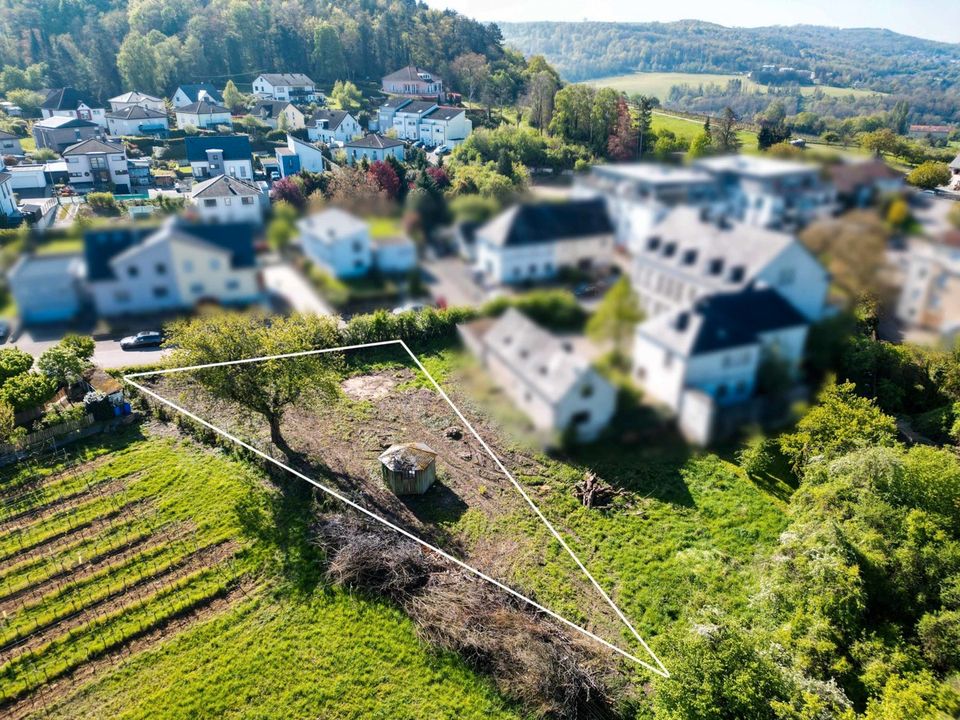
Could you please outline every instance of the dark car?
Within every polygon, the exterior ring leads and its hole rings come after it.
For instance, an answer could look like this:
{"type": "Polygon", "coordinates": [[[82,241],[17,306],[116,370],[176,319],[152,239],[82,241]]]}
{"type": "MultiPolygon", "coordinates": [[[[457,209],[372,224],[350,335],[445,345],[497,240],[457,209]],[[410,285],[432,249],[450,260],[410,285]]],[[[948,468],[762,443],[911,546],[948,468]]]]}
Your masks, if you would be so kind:
{"type": "Polygon", "coordinates": [[[0,344],[4,343],[9,335],[11,328],[10,323],[6,320],[0,318],[0,344]]]}
{"type": "Polygon", "coordinates": [[[121,349],[125,350],[146,348],[153,347],[159,347],[163,341],[162,333],[158,331],[143,331],[132,336],[124,337],[120,342],[121,349]]]}

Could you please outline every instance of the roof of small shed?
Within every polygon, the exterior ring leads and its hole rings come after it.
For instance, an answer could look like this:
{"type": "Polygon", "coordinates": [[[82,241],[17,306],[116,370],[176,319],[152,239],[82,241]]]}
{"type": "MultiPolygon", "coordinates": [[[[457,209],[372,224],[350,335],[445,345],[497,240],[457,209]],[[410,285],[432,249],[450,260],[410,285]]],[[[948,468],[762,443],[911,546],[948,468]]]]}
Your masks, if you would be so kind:
{"type": "Polygon", "coordinates": [[[394,444],[378,457],[382,464],[392,471],[402,471],[412,469],[419,471],[425,469],[435,460],[437,453],[424,443],[416,442],[394,444]]]}

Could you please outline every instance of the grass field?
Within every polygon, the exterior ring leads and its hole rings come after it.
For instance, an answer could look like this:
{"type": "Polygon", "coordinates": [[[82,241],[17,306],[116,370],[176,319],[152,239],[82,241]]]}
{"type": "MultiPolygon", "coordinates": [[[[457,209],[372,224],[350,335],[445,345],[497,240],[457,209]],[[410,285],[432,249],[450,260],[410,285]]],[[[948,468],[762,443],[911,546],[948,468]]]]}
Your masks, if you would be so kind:
{"type": "MultiPolygon", "coordinates": [[[[654,131],[665,129],[670,130],[678,136],[691,141],[703,130],[703,122],[663,112],[654,112],[651,125],[654,131]]],[[[749,130],[741,130],[737,133],[742,146],[745,150],[756,149],[757,141],[757,134],[749,130]]]]}
{"type": "Polygon", "coordinates": [[[88,442],[74,462],[52,457],[38,463],[25,463],[0,475],[0,609],[0,714],[20,718],[33,712],[42,717],[281,717],[317,715],[334,718],[383,717],[518,717],[494,691],[453,656],[430,652],[416,641],[412,624],[393,608],[315,586],[319,564],[300,534],[278,541],[277,530],[296,528],[302,513],[294,508],[265,535],[254,531],[255,510],[268,505],[270,496],[257,473],[244,463],[188,442],[133,428],[113,438],[88,442]],[[294,556],[313,570],[292,585],[285,568],[294,556]]]}
{"type": "MultiPolygon", "coordinates": [[[[590,85],[610,87],[628,93],[637,93],[655,96],[664,102],[668,97],[671,87],[675,85],[726,84],[729,80],[738,79],[742,81],[744,91],[751,91],[763,87],[743,75],[725,74],[670,73],[643,72],[631,74],[607,77],[589,81],[590,85]]],[[[828,95],[834,96],[859,95],[857,96],[876,94],[872,91],[819,85],[802,87],[801,92],[805,95],[811,95],[818,89],[828,95]]]]}

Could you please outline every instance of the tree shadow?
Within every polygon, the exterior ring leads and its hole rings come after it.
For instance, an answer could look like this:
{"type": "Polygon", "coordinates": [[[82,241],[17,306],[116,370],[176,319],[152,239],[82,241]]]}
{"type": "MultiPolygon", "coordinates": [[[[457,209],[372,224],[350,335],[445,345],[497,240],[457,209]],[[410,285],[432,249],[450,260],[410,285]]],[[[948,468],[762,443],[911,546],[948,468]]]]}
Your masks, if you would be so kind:
{"type": "Polygon", "coordinates": [[[423,495],[407,495],[398,497],[420,522],[432,526],[439,526],[452,524],[459,520],[469,508],[458,494],[438,479],[423,495]]]}

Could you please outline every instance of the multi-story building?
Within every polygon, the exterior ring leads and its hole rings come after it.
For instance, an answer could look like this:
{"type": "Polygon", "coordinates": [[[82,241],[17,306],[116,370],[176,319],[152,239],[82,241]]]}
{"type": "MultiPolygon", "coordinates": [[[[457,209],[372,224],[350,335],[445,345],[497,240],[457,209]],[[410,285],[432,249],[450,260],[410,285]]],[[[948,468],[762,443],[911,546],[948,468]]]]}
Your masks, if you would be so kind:
{"type": "Polygon", "coordinates": [[[261,224],[268,202],[265,193],[251,181],[231,177],[227,175],[220,175],[193,185],[190,196],[191,203],[197,216],[205,222],[261,224]]]}
{"type": "Polygon", "coordinates": [[[166,113],[166,106],[164,100],[160,98],[136,91],[131,91],[109,99],[112,112],[116,113],[129,107],[136,106],[155,111],[166,113]]]}
{"type": "Polygon", "coordinates": [[[298,242],[305,256],[334,277],[344,278],[365,276],[373,266],[373,252],[369,227],[366,222],[339,208],[329,208],[300,219],[297,224],[300,233],[298,242]]]}
{"type": "Polygon", "coordinates": [[[320,173],[329,168],[329,163],[324,156],[321,147],[308,143],[288,134],[286,146],[277,148],[275,152],[281,178],[303,171],[320,173]]]}
{"type": "Polygon", "coordinates": [[[231,127],[232,119],[230,110],[222,105],[205,100],[183,106],[177,107],[175,111],[177,125],[180,129],[190,126],[198,128],[214,128],[220,126],[231,127]]]}
{"type": "Polygon", "coordinates": [[[130,185],[128,161],[125,149],[122,145],[102,141],[98,139],[87,139],[64,149],[62,155],[67,167],[70,185],[81,188],[108,189],[121,194],[130,192],[130,185]]]}
{"type": "Polygon", "coordinates": [[[373,133],[372,133],[358,139],[347,142],[343,147],[348,163],[352,165],[366,157],[368,162],[383,161],[388,157],[392,157],[400,161],[404,159],[405,147],[403,141],[373,133]]]}
{"type": "Polygon", "coordinates": [[[0,224],[6,225],[15,220],[19,221],[20,214],[18,210],[12,182],[12,174],[4,171],[0,171],[0,224]]]}
{"type": "Polygon", "coordinates": [[[563,268],[577,268],[582,270],[607,267],[613,263],[614,229],[602,199],[581,199],[564,202],[541,202],[516,205],[506,210],[475,231],[476,268],[489,284],[511,284],[552,279],[563,268]]]}
{"type": "Polygon", "coordinates": [[[278,129],[285,125],[286,130],[303,129],[306,125],[304,114],[293,104],[287,101],[259,100],[250,111],[251,115],[273,129],[278,129]]]}
{"type": "Polygon", "coordinates": [[[259,99],[290,102],[296,104],[308,104],[322,99],[322,95],[318,94],[315,83],[307,76],[301,73],[266,73],[258,76],[252,83],[253,94],[259,99]]]}
{"type": "Polygon", "coordinates": [[[94,122],[66,116],[54,116],[34,122],[31,130],[37,148],[48,148],[58,153],[62,152],[65,148],[84,140],[102,136],[102,128],[94,122]]]}
{"type": "Polygon", "coordinates": [[[182,107],[205,100],[208,102],[222,105],[223,101],[221,93],[211,83],[197,83],[178,86],[171,98],[172,105],[176,108],[182,107]]]}
{"type": "Polygon", "coordinates": [[[413,65],[409,65],[385,76],[382,79],[382,91],[388,94],[421,97],[443,97],[443,82],[441,78],[428,71],[413,65]]]}
{"type": "Polygon", "coordinates": [[[346,111],[328,110],[318,110],[306,124],[309,139],[313,142],[322,142],[328,145],[343,144],[363,135],[363,130],[356,118],[346,111]]]}
{"type": "Polygon", "coordinates": [[[378,112],[378,125],[382,133],[392,129],[398,138],[414,141],[422,141],[428,148],[446,146],[451,149],[464,141],[472,131],[472,121],[468,119],[464,108],[441,106],[432,101],[415,100],[408,98],[393,98],[382,105],[378,112]]]}
{"type": "Polygon", "coordinates": [[[205,179],[219,175],[226,175],[246,180],[253,180],[252,151],[248,135],[198,136],[185,138],[185,146],[187,158],[196,179],[205,179]]]}
{"type": "Polygon", "coordinates": [[[19,138],[15,135],[5,131],[0,131],[0,156],[22,156],[24,152],[19,138]]]}
{"type": "Polygon", "coordinates": [[[960,230],[949,230],[936,241],[916,239],[910,241],[905,257],[906,265],[903,284],[896,310],[896,318],[908,327],[931,331],[949,339],[956,337],[960,331],[960,230]]]}
{"type": "Polygon", "coordinates": [[[55,117],[61,117],[74,118],[93,122],[106,129],[106,111],[103,106],[84,97],[74,88],[66,87],[50,91],[41,106],[41,112],[44,119],[55,117]]]}
{"type": "Polygon", "coordinates": [[[128,105],[120,110],[107,112],[106,119],[109,134],[113,136],[132,136],[155,135],[165,136],[169,130],[169,120],[165,111],[159,111],[138,105],[128,105]]]}

